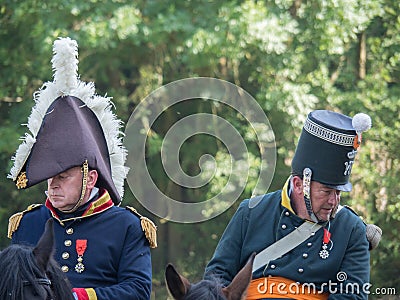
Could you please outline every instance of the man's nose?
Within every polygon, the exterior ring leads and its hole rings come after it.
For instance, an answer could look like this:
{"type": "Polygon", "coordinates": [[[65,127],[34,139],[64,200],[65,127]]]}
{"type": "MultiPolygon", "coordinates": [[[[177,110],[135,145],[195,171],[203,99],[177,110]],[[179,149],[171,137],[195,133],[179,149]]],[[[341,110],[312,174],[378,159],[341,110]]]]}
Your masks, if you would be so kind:
{"type": "Polygon", "coordinates": [[[53,177],[53,178],[48,179],[48,186],[53,188],[58,186],[58,182],[56,178],[53,177]]]}
{"type": "Polygon", "coordinates": [[[337,193],[335,190],[331,192],[328,199],[328,203],[332,205],[336,205],[340,198],[340,193],[337,193]]]}

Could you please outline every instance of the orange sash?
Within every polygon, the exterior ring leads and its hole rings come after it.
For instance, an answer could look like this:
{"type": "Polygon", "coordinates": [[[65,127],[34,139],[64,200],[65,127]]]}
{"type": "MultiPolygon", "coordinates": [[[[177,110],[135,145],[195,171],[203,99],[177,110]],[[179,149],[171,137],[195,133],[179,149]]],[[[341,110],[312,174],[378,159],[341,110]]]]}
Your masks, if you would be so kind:
{"type": "Polygon", "coordinates": [[[322,293],[320,289],[314,285],[306,283],[302,284],[297,283],[289,279],[282,277],[274,277],[270,276],[268,277],[264,277],[252,280],[248,289],[247,294],[246,300],[253,300],[273,298],[285,299],[308,300],[325,300],[329,298],[329,293],[322,293]]]}

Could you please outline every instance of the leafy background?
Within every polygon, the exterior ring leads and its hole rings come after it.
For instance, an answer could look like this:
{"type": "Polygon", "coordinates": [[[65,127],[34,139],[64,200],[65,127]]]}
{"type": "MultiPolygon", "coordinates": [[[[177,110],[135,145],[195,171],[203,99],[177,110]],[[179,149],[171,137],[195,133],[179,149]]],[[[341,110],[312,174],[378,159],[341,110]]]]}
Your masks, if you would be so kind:
{"type": "MultiPolygon", "coordinates": [[[[0,162],[1,177],[0,188],[2,199],[0,203],[0,247],[6,247],[9,242],[6,237],[8,219],[11,214],[25,209],[28,204],[44,202],[43,184],[19,192],[7,177],[11,164],[11,158],[26,128],[20,124],[25,123],[33,105],[32,94],[43,82],[52,80],[51,64],[52,43],[56,38],[68,36],[78,41],[81,80],[95,82],[97,93],[111,95],[119,117],[126,122],[138,103],[156,88],[179,79],[201,76],[223,79],[242,87],[258,101],[267,115],[274,131],[277,148],[277,164],[270,190],[280,189],[290,170],[290,161],[305,117],[312,109],[330,109],[350,115],[360,112],[370,113],[374,127],[366,133],[352,175],[354,190],[342,198],[343,202],[352,206],[365,221],[379,225],[384,233],[381,243],[371,254],[371,282],[374,287],[395,287],[400,294],[400,261],[399,257],[400,209],[399,160],[400,96],[400,3],[394,0],[339,0],[213,1],[209,0],[183,1],[140,0],[136,1],[112,0],[65,1],[5,0],[0,3],[0,162]]],[[[127,187],[123,204],[136,206],[140,212],[152,218],[159,228],[159,247],[153,251],[153,299],[167,299],[163,275],[165,264],[172,262],[192,281],[198,281],[226,225],[240,201],[218,217],[199,224],[177,224],[153,215],[142,207],[127,187]]],[[[250,150],[255,155],[251,166],[257,171],[257,152],[249,126],[234,112],[215,104],[197,102],[176,107],[165,113],[152,130],[153,134],[148,137],[147,157],[152,176],[161,190],[178,200],[192,202],[205,200],[219,191],[225,182],[223,176],[214,179],[211,184],[199,190],[189,190],[170,183],[161,166],[160,145],[167,128],[183,116],[198,112],[210,112],[228,120],[245,136],[250,150]]],[[[197,158],[206,153],[213,154],[222,165],[230,158],[221,144],[207,136],[199,136],[190,140],[181,151],[182,168],[189,174],[198,174],[197,158]]],[[[255,173],[243,192],[242,199],[250,196],[257,177],[255,173]]],[[[376,294],[370,299],[381,299],[376,294]]]]}

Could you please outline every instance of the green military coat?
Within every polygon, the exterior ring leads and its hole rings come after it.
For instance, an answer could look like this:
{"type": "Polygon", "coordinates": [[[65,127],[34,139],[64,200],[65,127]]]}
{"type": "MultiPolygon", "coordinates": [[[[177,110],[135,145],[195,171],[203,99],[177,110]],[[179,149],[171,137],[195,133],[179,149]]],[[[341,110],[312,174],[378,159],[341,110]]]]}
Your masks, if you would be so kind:
{"type": "MultiPolygon", "coordinates": [[[[366,235],[366,226],[357,215],[349,209],[343,207],[330,222],[330,230],[333,246],[326,259],[321,258],[319,253],[322,249],[323,229],[321,228],[304,242],[280,258],[271,261],[265,266],[253,271],[253,279],[271,276],[278,276],[287,278],[300,283],[312,283],[326,292],[331,292],[329,299],[366,299],[370,288],[369,281],[370,264],[369,259],[369,245],[366,235]]],[[[251,199],[244,200],[228,225],[219,242],[212,258],[206,268],[205,279],[215,276],[220,277],[226,286],[244,265],[247,261],[252,252],[259,252],[300,226],[305,221],[296,215],[291,207],[289,198],[285,187],[282,191],[278,191],[264,195],[258,203],[251,199]]],[[[330,242],[328,249],[332,246],[330,242]]]]}

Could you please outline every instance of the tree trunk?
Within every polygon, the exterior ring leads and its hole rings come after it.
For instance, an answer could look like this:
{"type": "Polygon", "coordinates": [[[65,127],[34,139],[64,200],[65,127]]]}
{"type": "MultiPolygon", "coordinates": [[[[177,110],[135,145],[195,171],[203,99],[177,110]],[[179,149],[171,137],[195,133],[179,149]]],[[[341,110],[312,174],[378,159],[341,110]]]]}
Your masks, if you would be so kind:
{"type": "Polygon", "coordinates": [[[365,79],[366,73],[366,36],[365,32],[362,32],[362,33],[358,35],[359,47],[359,60],[358,76],[361,80],[365,79]]]}

